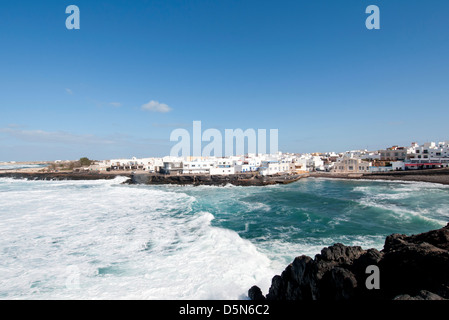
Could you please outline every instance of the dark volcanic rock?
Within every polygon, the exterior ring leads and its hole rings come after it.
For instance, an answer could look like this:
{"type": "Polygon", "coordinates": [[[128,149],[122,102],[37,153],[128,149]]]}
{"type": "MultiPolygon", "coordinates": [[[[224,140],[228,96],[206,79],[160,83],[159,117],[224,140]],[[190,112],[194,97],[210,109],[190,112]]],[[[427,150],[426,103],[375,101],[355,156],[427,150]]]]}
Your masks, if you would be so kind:
{"type": "MultiPolygon", "coordinates": [[[[313,259],[306,256],[299,256],[279,275],[275,276],[272,280],[272,284],[266,297],[269,300],[362,300],[371,299],[424,300],[449,299],[449,224],[443,228],[412,236],[394,234],[386,238],[384,249],[380,252],[375,249],[364,250],[357,246],[346,246],[338,244],[325,248],[313,259]],[[371,274],[366,268],[371,265],[378,266],[380,275],[380,289],[368,289],[366,285],[367,279],[371,274]]],[[[258,292],[256,287],[252,287],[250,298],[255,297],[254,292],[258,292]]]]}
{"type": "Polygon", "coordinates": [[[395,234],[387,237],[384,247],[384,257],[380,263],[380,265],[383,281],[389,285],[385,287],[386,294],[391,295],[407,294],[416,295],[422,290],[439,293],[443,287],[449,285],[449,253],[448,249],[449,241],[449,225],[441,229],[427,232],[419,235],[409,236],[395,234]]]}
{"type": "Polygon", "coordinates": [[[294,182],[307,175],[286,175],[264,176],[256,174],[249,174],[241,173],[226,175],[209,175],[203,174],[193,175],[169,175],[141,173],[115,173],[77,172],[39,172],[35,173],[23,172],[0,172],[0,178],[4,177],[17,179],[40,180],[100,180],[113,179],[119,176],[123,176],[129,178],[125,183],[130,184],[140,184],[163,185],[167,184],[178,185],[192,185],[196,186],[201,185],[224,186],[230,184],[240,186],[260,186],[278,184],[286,184],[294,182]]]}
{"type": "Polygon", "coordinates": [[[132,176],[129,174],[108,174],[92,172],[79,172],[81,173],[73,172],[37,172],[33,173],[25,172],[0,172],[0,178],[26,179],[29,180],[67,180],[109,180],[114,179],[119,176],[130,177],[132,176]]]}
{"type": "Polygon", "coordinates": [[[249,289],[248,294],[249,298],[252,300],[256,301],[265,300],[265,297],[264,297],[262,292],[260,288],[256,286],[253,286],[253,287],[249,289]]]}
{"type": "Polygon", "coordinates": [[[132,176],[132,183],[137,184],[145,184],[160,185],[164,184],[181,185],[194,185],[196,186],[201,185],[224,186],[230,184],[240,186],[260,186],[278,184],[285,184],[295,182],[306,175],[291,175],[269,176],[263,176],[256,174],[249,174],[241,173],[226,175],[209,175],[205,174],[191,175],[172,175],[137,173],[132,176]]]}
{"type": "Polygon", "coordinates": [[[447,300],[440,296],[428,291],[424,290],[421,290],[417,295],[412,297],[412,296],[406,294],[395,297],[394,300],[447,300]]]}

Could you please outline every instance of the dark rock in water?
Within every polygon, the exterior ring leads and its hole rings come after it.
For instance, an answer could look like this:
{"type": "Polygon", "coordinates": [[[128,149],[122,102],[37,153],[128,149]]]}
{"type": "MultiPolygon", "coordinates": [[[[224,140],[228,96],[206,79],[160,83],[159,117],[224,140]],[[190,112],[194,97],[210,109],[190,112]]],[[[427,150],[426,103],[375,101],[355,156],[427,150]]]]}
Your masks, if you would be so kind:
{"type": "Polygon", "coordinates": [[[424,290],[422,290],[415,296],[413,296],[413,297],[407,294],[404,295],[400,295],[394,298],[394,300],[447,300],[440,296],[428,291],[424,290]]]}
{"type": "Polygon", "coordinates": [[[251,300],[258,301],[265,300],[265,297],[264,297],[262,292],[260,288],[256,286],[253,286],[253,287],[249,289],[248,295],[251,300]]]}
{"type": "MultiPolygon", "coordinates": [[[[385,291],[388,296],[403,294],[417,295],[421,290],[425,290],[436,293],[443,292],[442,287],[449,285],[449,223],[446,227],[417,235],[409,236],[395,234],[387,237],[384,247],[384,257],[380,264],[383,280],[387,285],[385,291]]],[[[443,293],[448,297],[447,293],[443,293]]]]}
{"type": "Polygon", "coordinates": [[[72,180],[111,180],[117,177],[126,177],[130,178],[132,176],[129,174],[121,174],[89,172],[33,172],[35,173],[27,172],[0,172],[0,178],[26,179],[29,180],[55,181],[72,180]]]}
{"type": "Polygon", "coordinates": [[[297,175],[283,175],[263,176],[256,173],[240,173],[225,175],[194,174],[188,175],[167,175],[155,173],[154,174],[146,173],[117,173],[111,172],[107,173],[89,172],[38,172],[34,173],[26,172],[0,172],[0,178],[6,177],[7,178],[35,180],[102,180],[113,179],[119,176],[127,177],[129,179],[123,183],[126,184],[173,185],[192,185],[197,186],[201,185],[220,186],[224,186],[229,184],[239,186],[262,186],[278,184],[287,184],[292,183],[300,179],[308,176],[307,174],[297,175]]]}
{"type": "Polygon", "coordinates": [[[256,173],[240,173],[225,175],[194,174],[188,175],[167,175],[159,174],[137,173],[132,175],[132,183],[137,184],[164,185],[162,184],[181,185],[192,185],[197,186],[201,185],[220,186],[224,186],[229,184],[239,186],[261,186],[277,184],[288,184],[296,181],[308,175],[285,175],[263,176],[256,173]]]}
{"type": "MultiPolygon", "coordinates": [[[[306,256],[299,256],[279,275],[274,277],[266,299],[271,300],[352,300],[385,299],[428,300],[449,299],[449,224],[443,228],[412,236],[394,234],[387,237],[382,251],[371,249],[365,250],[357,246],[346,246],[338,244],[325,248],[313,259],[306,256]],[[371,273],[366,267],[375,265],[379,271],[379,290],[367,285],[371,273]]],[[[259,288],[252,287],[250,298],[254,297],[259,288]]]]}

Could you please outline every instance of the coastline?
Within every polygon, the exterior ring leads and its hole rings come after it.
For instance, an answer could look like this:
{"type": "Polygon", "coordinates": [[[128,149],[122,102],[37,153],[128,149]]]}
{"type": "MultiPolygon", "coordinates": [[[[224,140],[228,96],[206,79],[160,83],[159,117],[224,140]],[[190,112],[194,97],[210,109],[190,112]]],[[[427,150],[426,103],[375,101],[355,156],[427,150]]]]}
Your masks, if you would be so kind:
{"type": "Polygon", "coordinates": [[[29,180],[57,180],[55,181],[62,180],[109,180],[121,176],[127,177],[131,178],[131,174],[117,173],[89,173],[59,172],[38,172],[25,169],[23,170],[12,170],[0,171],[0,178],[26,179],[29,180]]]}
{"type": "Polygon", "coordinates": [[[158,174],[136,173],[131,178],[132,184],[138,184],[161,185],[167,184],[178,185],[192,185],[196,186],[200,185],[219,186],[223,186],[229,184],[237,186],[260,186],[280,184],[287,184],[295,182],[309,175],[283,175],[263,176],[255,174],[244,174],[218,175],[162,175],[158,174]]]}
{"type": "Polygon", "coordinates": [[[314,178],[346,179],[351,180],[376,180],[414,182],[424,182],[441,184],[445,185],[449,185],[449,169],[428,169],[430,170],[408,171],[396,171],[377,173],[355,174],[337,174],[326,172],[316,172],[310,173],[309,177],[314,178]]]}
{"type": "MultiPolygon", "coordinates": [[[[381,299],[393,299],[399,296],[406,297],[405,294],[414,297],[420,292],[404,290],[400,290],[395,287],[387,287],[387,283],[392,283],[391,279],[397,278],[396,274],[391,274],[395,266],[399,266],[417,258],[421,258],[425,259],[432,258],[434,253],[439,254],[437,249],[429,251],[424,255],[416,255],[406,256],[401,254],[408,254],[408,249],[412,250],[416,249],[416,254],[428,249],[427,244],[421,247],[419,243],[397,236],[392,238],[392,245],[397,242],[402,242],[406,239],[408,244],[402,248],[396,256],[389,253],[384,255],[381,251],[377,251],[369,249],[365,250],[341,245],[336,245],[326,248],[321,256],[326,259],[313,261],[313,258],[298,258],[292,266],[287,268],[284,274],[287,277],[277,277],[270,292],[265,290],[264,294],[268,296],[259,295],[260,298],[279,299],[294,299],[298,297],[309,299],[309,292],[313,292],[317,299],[346,299],[372,298],[381,299]],[[378,291],[370,292],[361,291],[367,276],[365,272],[366,265],[377,264],[381,267],[382,290],[387,290],[382,292],[378,291]],[[296,284],[296,279],[308,279],[309,275],[313,276],[311,283],[302,283],[299,287],[294,287],[296,284]],[[295,271],[300,270],[307,270],[304,277],[295,271]],[[395,264],[387,265],[389,259],[395,259],[395,264]],[[319,275],[315,278],[315,267],[319,267],[319,275]],[[380,296],[372,296],[369,294],[378,292],[383,294],[380,296]],[[290,279],[288,275],[293,275],[290,279]],[[346,283],[350,283],[348,288],[346,283]],[[289,291],[289,287],[294,289],[289,291]],[[322,271],[323,277],[320,276],[322,271]],[[415,244],[419,246],[415,248],[415,244]]],[[[107,193],[107,195],[115,195],[120,194],[126,199],[132,199],[132,204],[129,208],[134,207],[136,203],[145,203],[147,199],[153,199],[154,203],[161,201],[166,201],[170,203],[175,200],[172,194],[172,190],[170,190],[168,195],[160,190],[152,190],[152,188],[139,188],[137,193],[139,197],[127,196],[133,194],[135,188],[110,188],[108,185],[104,190],[110,189],[111,193],[107,193]]],[[[255,192],[256,195],[262,195],[262,197],[273,198],[271,203],[282,202],[282,198],[274,197],[269,196],[271,191],[273,195],[279,195],[278,192],[284,188],[248,188],[249,192],[255,192]]],[[[86,210],[79,210],[76,201],[72,201],[65,197],[73,192],[72,186],[70,189],[62,188],[62,193],[55,194],[53,198],[46,198],[50,202],[55,199],[60,198],[60,203],[64,203],[64,201],[69,200],[68,202],[73,204],[71,213],[82,212],[86,210]]],[[[433,298],[446,297],[444,293],[438,291],[437,285],[446,283],[437,279],[434,286],[430,288],[420,286],[415,288],[417,290],[423,290],[427,289],[430,293],[425,295],[427,296],[431,293],[433,298]]],[[[112,173],[77,173],[75,177],[94,177],[98,178],[111,177],[115,177],[117,172],[112,173]]],[[[84,190],[83,194],[89,197],[84,202],[89,209],[91,201],[96,201],[97,193],[84,190]]],[[[225,193],[228,197],[228,192],[232,192],[230,194],[239,196],[247,191],[241,188],[227,188],[225,193]]],[[[431,272],[421,268],[415,269],[407,275],[414,278],[414,272],[425,275],[431,272]]],[[[293,245],[282,249],[291,252],[301,253],[303,249],[294,246],[293,239],[292,241],[293,245]]],[[[212,197],[213,191],[211,195],[208,190],[204,190],[200,188],[197,194],[202,194],[205,199],[212,197]]],[[[117,207],[117,216],[122,216],[122,206],[117,206],[117,202],[111,202],[111,208],[117,207]]],[[[53,178],[57,174],[62,178],[67,178],[67,173],[51,173],[47,174],[53,178]]],[[[110,196],[104,196],[99,204],[110,204],[110,196]]],[[[193,176],[178,176],[174,175],[169,177],[175,181],[180,178],[187,179],[193,176]]],[[[288,203],[287,206],[296,207],[302,205],[301,198],[298,202],[288,203]]],[[[280,211],[278,206],[268,209],[275,215],[280,211]]],[[[432,243],[434,236],[426,236],[425,243],[432,243]]],[[[29,195],[40,201],[41,196],[33,192],[29,195]]],[[[237,221],[241,221],[241,210],[236,210],[237,221]]],[[[180,204],[183,204],[187,198],[181,198],[175,201],[180,204]]],[[[199,222],[203,223],[204,216],[197,214],[199,222]]],[[[438,278],[442,273],[437,271],[431,274],[438,278]]],[[[48,188],[50,193],[54,193],[52,190],[59,189],[57,185],[52,188],[48,188]]],[[[257,297],[255,289],[250,292],[253,298],[257,297]]],[[[139,212],[142,208],[137,206],[136,217],[139,217],[139,212]]],[[[431,266],[436,265],[434,260],[427,260],[431,266]]],[[[152,175],[147,174],[139,176],[143,179],[147,178],[152,175]]],[[[441,267],[441,258],[439,255],[437,262],[441,267]]],[[[255,282],[251,282],[247,287],[245,284],[245,289],[250,287],[255,282]]],[[[320,183],[316,184],[312,182],[311,186],[316,185],[321,188],[320,183]]],[[[65,212],[64,205],[57,205],[65,212]]],[[[232,241],[236,238],[224,238],[228,241],[232,241]]],[[[268,276],[275,275],[277,271],[271,273],[271,270],[268,276]]],[[[249,210],[250,214],[243,217],[249,217],[254,214],[249,210]]],[[[161,225],[165,225],[166,220],[161,220],[161,225]]],[[[23,198],[23,196],[15,196],[17,200],[23,198]]],[[[212,201],[210,205],[216,205],[217,201],[212,201]]],[[[296,196],[284,198],[287,199],[296,198],[296,196]]],[[[199,243],[199,247],[203,248],[203,243],[199,243]]],[[[292,188],[285,188],[288,193],[292,188]]],[[[400,289],[406,288],[401,283],[400,289]]],[[[246,208],[246,204],[242,204],[242,208],[246,208]]],[[[199,212],[204,208],[198,208],[199,210],[194,212],[199,212]]],[[[162,233],[166,227],[162,227],[161,229],[162,233]]],[[[121,172],[118,176],[125,176],[121,172]]],[[[219,242],[222,242],[223,238],[219,238],[219,242]]],[[[242,175],[247,178],[251,175],[242,175]]],[[[221,195],[223,193],[219,190],[218,194],[221,195]]],[[[252,197],[245,199],[251,201],[252,197]]],[[[264,210],[263,215],[268,215],[264,210]]],[[[74,188],[80,187],[75,184],[74,188]]],[[[146,204],[145,208],[151,207],[146,204]]],[[[235,228],[237,231],[243,229],[235,228]]],[[[19,189],[22,184],[18,184],[19,189]]],[[[419,239],[424,238],[420,235],[419,239]]],[[[345,243],[344,239],[340,242],[345,243]]],[[[46,190],[46,187],[40,189],[46,190]]],[[[446,268],[447,264],[442,266],[446,268]]],[[[103,187],[103,183],[99,184],[103,187]]],[[[51,183],[47,186],[51,187],[51,183]]],[[[28,192],[25,188],[24,192],[28,192]]],[[[160,218],[164,218],[163,214],[160,218]]],[[[205,225],[209,225],[207,221],[205,225]]],[[[109,227],[104,230],[111,229],[109,227]]],[[[311,185],[306,182],[306,185],[311,185]]],[[[5,186],[9,189],[10,186],[5,186]]],[[[299,183],[297,186],[301,187],[299,183]]],[[[12,212],[15,210],[8,210],[12,212]]],[[[41,197],[44,199],[47,197],[41,197]]],[[[110,221],[114,221],[112,218],[110,221]]],[[[268,225],[270,222],[266,222],[268,225]]]]}
{"type": "Polygon", "coordinates": [[[124,183],[130,184],[165,185],[192,185],[196,186],[200,185],[223,186],[229,184],[237,186],[260,186],[280,184],[287,184],[295,182],[304,177],[308,177],[308,174],[296,175],[284,175],[264,176],[253,174],[212,175],[169,175],[144,173],[114,172],[101,173],[95,172],[38,172],[35,170],[25,170],[12,170],[0,171],[0,178],[26,179],[29,180],[106,180],[113,179],[120,176],[130,178],[124,183]]]}
{"type": "Polygon", "coordinates": [[[327,172],[314,172],[303,174],[263,176],[256,174],[240,173],[228,175],[212,175],[200,174],[194,175],[190,174],[174,175],[153,174],[141,172],[134,173],[127,171],[101,172],[39,172],[43,168],[26,168],[28,169],[8,170],[0,170],[0,177],[19,179],[38,180],[104,180],[113,179],[119,176],[130,178],[126,183],[131,184],[137,184],[160,185],[168,184],[175,185],[214,185],[216,186],[230,184],[238,186],[259,186],[279,184],[287,184],[295,182],[303,178],[322,178],[356,180],[378,180],[403,182],[423,182],[449,185],[449,169],[434,169],[414,171],[394,171],[378,173],[352,174],[338,174],[327,172]]]}

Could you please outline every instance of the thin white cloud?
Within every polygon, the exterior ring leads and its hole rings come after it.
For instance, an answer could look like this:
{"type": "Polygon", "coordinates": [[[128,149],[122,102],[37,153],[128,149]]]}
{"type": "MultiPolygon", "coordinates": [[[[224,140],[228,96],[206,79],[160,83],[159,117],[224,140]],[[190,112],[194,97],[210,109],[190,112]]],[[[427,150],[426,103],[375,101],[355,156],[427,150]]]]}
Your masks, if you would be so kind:
{"type": "Polygon", "coordinates": [[[137,152],[144,155],[149,149],[162,155],[167,153],[170,147],[170,143],[168,139],[145,138],[130,136],[125,133],[113,133],[105,135],[87,134],[80,134],[63,131],[49,131],[37,129],[25,129],[24,127],[16,125],[9,125],[0,129],[0,143],[1,147],[0,154],[1,158],[5,152],[12,161],[21,158],[29,160],[58,158],[71,159],[78,159],[79,157],[89,155],[89,158],[103,159],[133,156],[137,152]],[[11,140],[15,144],[11,147],[11,140]]]}
{"type": "Polygon", "coordinates": [[[106,147],[106,146],[139,145],[139,146],[150,143],[161,143],[165,144],[169,141],[165,139],[146,138],[137,138],[121,133],[112,134],[104,137],[93,134],[76,134],[64,131],[47,131],[38,129],[36,130],[26,130],[17,125],[0,128],[0,138],[3,136],[17,139],[22,141],[41,144],[64,145],[64,146],[79,145],[101,146],[106,147]]]}
{"type": "Polygon", "coordinates": [[[67,93],[71,95],[73,95],[73,91],[71,89],[67,88],[65,89],[66,93],[67,93]]]}
{"type": "Polygon", "coordinates": [[[153,127],[164,128],[188,128],[192,126],[192,124],[186,123],[153,123],[152,125],[153,127]]]}
{"type": "Polygon", "coordinates": [[[119,102],[111,102],[108,104],[114,107],[118,107],[117,108],[122,106],[123,105],[119,102]]]}
{"type": "Polygon", "coordinates": [[[173,109],[167,105],[168,104],[160,103],[157,101],[151,100],[151,101],[141,106],[141,109],[147,111],[163,113],[165,113],[169,112],[173,109]]]}
{"type": "Polygon", "coordinates": [[[9,127],[4,128],[0,128],[0,132],[21,140],[29,142],[50,143],[73,144],[89,144],[110,145],[116,142],[114,139],[109,139],[100,137],[90,134],[74,134],[62,131],[53,132],[41,130],[24,130],[19,128],[9,127]]]}

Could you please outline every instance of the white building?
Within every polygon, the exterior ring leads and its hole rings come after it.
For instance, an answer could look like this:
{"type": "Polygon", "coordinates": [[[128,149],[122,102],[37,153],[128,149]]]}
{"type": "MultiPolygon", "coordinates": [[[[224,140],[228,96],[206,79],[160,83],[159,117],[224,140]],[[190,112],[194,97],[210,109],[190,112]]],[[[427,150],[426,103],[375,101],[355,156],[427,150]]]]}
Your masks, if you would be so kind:
{"type": "Polygon", "coordinates": [[[405,170],[405,162],[403,161],[393,161],[395,162],[391,162],[392,166],[392,170],[395,171],[401,171],[405,170]]]}
{"type": "Polygon", "coordinates": [[[215,161],[211,160],[198,160],[196,161],[184,161],[183,164],[183,174],[210,174],[210,170],[215,167],[215,161]]]}
{"type": "Polygon", "coordinates": [[[429,142],[422,145],[413,144],[412,146],[413,152],[409,155],[407,163],[405,165],[407,169],[428,168],[434,168],[449,167],[449,142],[441,142],[437,143],[433,142],[429,142]]]}
{"type": "Polygon", "coordinates": [[[250,163],[245,162],[244,163],[235,165],[235,172],[240,173],[250,172],[254,172],[258,171],[259,167],[259,166],[248,164],[250,163]]]}
{"type": "Polygon", "coordinates": [[[235,174],[235,167],[233,166],[226,167],[220,166],[222,167],[216,167],[210,168],[210,174],[213,175],[222,175],[235,174]]]}
{"type": "Polygon", "coordinates": [[[368,153],[369,152],[365,149],[366,150],[357,150],[345,151],[347,152],[343,153],[343,157],[350,158],[364,159],[365,157],[368,153]]]}
{"type": "Polygon", "coordinates": [[[381,158],[381,154],[377,151],[373,151],[375,152],[367,152],[363,155],[361,159],[372,161],[376,160],[380,160],[381,158]]]}
{"type": "Polygon", "coordinates": [[[213,175],[222,175],[233,174],[236,172],[234,162],[239,160],[238,159],[234,159],[230,158],[219,158],[214,161],[214,166],[210,168],[210,174],[213,175]]]}
{"type": "Polygon", "coordinates": [[[260,174],[265,176],[268,175],[272,175],[276,174],[280,172],[280,167],[279,162],[275,161],[263,161],[261,166],[259,170],[260,174]]]}
{"type": "Polygon", "coordinates": [[[312,162],[313,169],[321,171],[324,171],[325,169],[324,165],[324,161],[322,160],[320,156],[313,156],[311,160],[312,162]]]}

